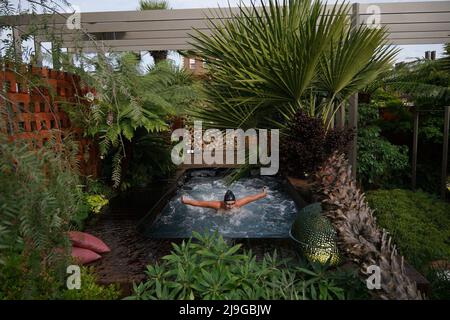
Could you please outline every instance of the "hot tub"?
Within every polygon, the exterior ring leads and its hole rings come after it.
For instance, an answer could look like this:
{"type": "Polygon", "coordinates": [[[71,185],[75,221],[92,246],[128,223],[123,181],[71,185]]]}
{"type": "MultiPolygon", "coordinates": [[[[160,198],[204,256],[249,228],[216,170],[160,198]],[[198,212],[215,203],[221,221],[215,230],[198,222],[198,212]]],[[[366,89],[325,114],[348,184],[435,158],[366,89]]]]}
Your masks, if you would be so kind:
{"type": "Polygon", "coordinates": [[[202,170],[197,169],[186,172],[179,181],[178,187],[167,197],[165,205],[161,203],[151,210],[148,216],[141,221],[140,228],[145,235],[154,238],[191,238],[193,230],[202,233],[218,231],[224,238],[288,238],[290,229],[298,210],[296,203],[290,196],[282,179],[270,176],[251,176],[242,178],[231,185],[226,185],[223,170],[215,169],[202,170]],[[229,211],[217,211],[212,209],[189,206],[181,203],[181,195],[198,200],[222,200],[227,189],[232,190],[237,199],[261,192],[264,186],[269,187],[268,195],[263,199],[258,200],[240,208],[229,211]]]}

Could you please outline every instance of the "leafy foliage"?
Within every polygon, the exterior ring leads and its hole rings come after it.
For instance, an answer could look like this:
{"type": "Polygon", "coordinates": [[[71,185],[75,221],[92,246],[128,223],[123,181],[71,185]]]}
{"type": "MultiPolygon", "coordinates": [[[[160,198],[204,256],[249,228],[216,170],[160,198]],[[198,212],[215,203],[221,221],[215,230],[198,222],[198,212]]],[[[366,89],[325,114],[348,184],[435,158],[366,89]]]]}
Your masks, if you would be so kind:
{"type": "Polygon", "coordinates": [[[77,223],[86,215],[87,209],[77,170],[77,146],[66,137],[63,145],[58,144],[52,139],[47,146],[36,151],[30,148],[28,143],[18,140],[10,143],[6,136],[0,134],[0,264],[6,264],[18,254],[23,255],[17,271],[23,278],[28,280],[20,293],[22,298],[31,298],[40,295],[47,285],[47,281],[60,281],[59,277],[64,276],[64,271],[58,268],[65,266],[67,249],[69,242],[65,233],[70,227],[72,223],[77,223]]]}
{"type": "Polygon", "coordinates": [[[431,108],[447,105],[450,101],[450,74],[449,70],[445,68],[445,59],[440,59],[436,60],[418,60],[412,63],[405,64],[401,64],[396,67],[383,79],[384,85],[389,91],[399,93],[413,102],[416,106],[421,107],[431,108]]]}
{"type": "Polygon", "coordinates": [[[361,104],[359,107],[359,113],[360,125],[358,131],[358,180],[367,188],[379,187],[402,186],[406,173],[409,168],[408,146],[398,146],[391,143],[385,138],[381,136],[381,129],[378,125],[378,108],[377,104],[361,104]]]}
{"type": "Polygon", "coordinates": [[[169,8],[169,6],[168,1],[154,0],[140,0],[139,2],[139,6],[140,10],[164,10],[169,8]]]}
{"type": "Polygon", "coordinates": [[[414,192],[407,190],[395,189],[393,190],[378,190],[368,192],[367,198],[376,215],[378,224],[390,232],[406,260],[411,263],[422,272],[431,283],[432,294],[431,299],[449,299],[450,280],[448,276],[448,271],[431,268],[431,262],[440,260],[445,261],[450,261],[450,204],[437,199],[434,195],[422,192],[414,192]]]}
{"type": "Polygon", "coordinates": [[[131,187],[146,187],[155,177],[160,178],[167,177],[175,170],[175,166],[172,161],[170,156],[171,144],[166,137],[159,135],[144,134],[136,133],[135,142],[132,146],[131,152],[132,156],[126,172],[123,178],[123,184],[126,184],[131,187]]]}
{"type": "Polygon", "coordinates": [[[86,198],[86,200],[89,206],[91,211],[96,214],[99,214],[102,208],[109,203],[109,200],[107,199],[102,195],[97,194],[95,195],[88,195],[86,198]]]}
{"type": "Polygon", "coordinates": [[[111,284],[107,286],[97,284],[97,278],[93,267],[81,267],[81,285],[80,289],[69,290],[64,288],[60,298],[66,300],[116,300],[120,298],[121,292],[118,286],[119,285],[111,284]]]}
{"type": "Polygon", "coordinates": [[[446,259],[450,259],[450,245],[448,241],[450,234],[450,205],[440,200],[429,194],[422,192],[416,192],[399,189],[391,190],[378,190],[367,192],[367,198],[376,215],[379,225],[389,230],[399,247],[399,249],[409,262],[420,268],[426,267],[432,260],[446,259]]]}
{"type": "MultiPolygon", "coordinates": [[[[112,165],[110,174],[115,188],[119,186],[126,172],[123,171],[125,164],[129,163],[130,151],[135,148],[137,139],[145,139],[143,131],[151,137],[155,137],[155,134],[169,130],[167,122],[171,117],[183,113],[185,108],[197,104],[201,99],[200,86],[192,77],[169,62],[163,62],[151,68],[143,75],[139,70],[136,58],[133,54],[117,55],[112,54],[108,57],[102,56],[86,62],[96,66],[96,71],[92,74],[84,73],[86,81],[95,89],[90,107],[67,108],[70,118],[80,127],[84,129],[87,135],[99,138],[99,143],[102,155],[109,156],[112,165]],[[141,133],[136,136],[137,131],[141,133]]],[[[155,142],[159,139],[149,138],[155,142]]]]}
{"type": "Polygon", "coordinates": [[[390,113],[394,113],[396,121],[386,122],[382,127],[392,132],[407,131],[411,134],[412,128],[412,116],[410,111],[404,104],[406,101],[414,105],[417,111],[427,111],[420,113],[420,121],[419,132],[420,138],[433,143],[442,143],[443,119],[442,114],[444,107],[450,103],[450,70],[448,66],[450,55],[447,44],[444,48],[446,52],[444,58],[433,60],[419,59],[413,62],[397,64],[394,68],[382,74],[373,84],[372,92],[375,96],[375,100],[379,103],[381,107],[386,107],[390,113]],[[390,99],[389,103],[384,103],[387,96],[390,99]]]}
{"type": "MultiPolygon", "coordinates": [[[[399,64],[389,72],[379,79],[380,91],[388,95],[394,96],[412,104],[419,113],[419,128],[417,182],[420,187],[428,192],[439,193],[440,175],[440,166],[436,164],[436,159],[442,156],[442,149],[444,121],[444,107],[450,103],[450,71],[448,64],[450,53],[446,44],[444,58],[433,60],[419,59],[414,62],[399,64]]],[[[385,121],[379,125],[383,132],[383,135],[391,139],[393,138],[401,143],[409,143],[413,132],[413,111],[402,103],[388,107],[388,111],[393,117],[392,121],[385,121]]]]}
{"type": "Polygon", "coordinates": [[[325,160],[329,158],[334,151],[339,150],[344,150],[353,137],[352,130],[331,129],[325,132],[321,119],[307,115],[304,111],[299,110],[291,121],[287,126],[285,133],[280,142],[280,149],[281,169],[289,175],[301,177],[305,174],[312,174],[318,169],[325,160]]]}
{"type": "Polygon", "coordinates": [[[117,285],[112,285],[104,286],[98,284],[93,267],[81,267],[81,288],[72,290],[66,288],[65,283],[50,273],[41,276],[32,278],[23,273],[22,268],[25,256],[17,254],[9,257],[6,264],[0,266],[0,300],[15,300],[27,298],[39,299],[78,300],[115,300],[119,298],[121,293],[117,285]],[[29,292],[31,287],[37,288],[33,292],[29,292]]]}
{"type": "Polygon", "coordinates": [[[361,282],[354,273],[341,271],[331,271],[322,266],[315,265],[308,268],[299,265],[291,266],[285,261],[279,260],[275,254],[267,255],[260,261],[250,252],[242,252],[239,245],[231,246],[224,241],[222,237],[216,234],[202,235],[195,233],[195,240],[184,241],[179,245],[173,244],[173,250],[171,254],[164,257],[162,263],[147,267],[148,281],[134,285],[134,294],[126,299],[286,299],[318,299],[329,300],[361,297],[361,282]],[[355,287],[350,287],[346,281],[351,282],[355,287]]]}
{"type": "MultiPolygon", "coordinates": [[[[414,116],[414,109],[405,105],[398,94],[387,91],[379,90],[373,94],[371,104],[360,104],[359,111],[358,149],[359,171],[358,180],[367,188],[380,187],[384,188],[403,187],[410,183],[410,159],[408,155],[412,140],[414,116]]],[[[440,163],[435,161],[442,156],[442,148],[444,119],[442,106],[431,107],[419,107],[418,153],[417,184],[425,191],[438,194],[440,182],[440,163]]]]}
{"type": "Polygon", "coordinates": [[[397,146],[392,144],[380,135],[381,129],[376,126],[367,127],[359,129],[358,136],[358,178],[365,187],[385,187],[405,184],[403,179],[405,172],[409,167],[408,146],[397,146]]]}
{"type": "Polygon", "coordinates": [[[450,298],[450,278],[447,270],[443,270],[435,269],[437,270],[430,269],[426,274],[426,278],[430,283],[432,290],[430,299],[434,299],[449,300],[450,298]]]}
{"type": "MultiPolygon", "coordinates": [[[[189,53],[205,61],[209,80],[205,85],[207,96],[207,103],[204,108],[199,108],[189,113],[194,117],[204,121],[204,125],[216,128],[275,128],[284,130],[300,108],[311,116],[321,118],[326,131],[330,128],[333,116],[352,94],[365,87],[388,68],[397,51],[391,47],[387,46],[385,29],[349,28],[347,15],[350,8],[347,4],[336,4],[328,13],[326,6],[319,0],[270,0],[254,2],[249,7],[239,4],[238,10],[220,9],[233,19],[223,19],[211,12],[209,21],[211,33],[198,30],[192,36],[194,49],[189,53]]],[[[246,164],[233,173],[232,180],[240,176],[252,165],[246,164]]]]}

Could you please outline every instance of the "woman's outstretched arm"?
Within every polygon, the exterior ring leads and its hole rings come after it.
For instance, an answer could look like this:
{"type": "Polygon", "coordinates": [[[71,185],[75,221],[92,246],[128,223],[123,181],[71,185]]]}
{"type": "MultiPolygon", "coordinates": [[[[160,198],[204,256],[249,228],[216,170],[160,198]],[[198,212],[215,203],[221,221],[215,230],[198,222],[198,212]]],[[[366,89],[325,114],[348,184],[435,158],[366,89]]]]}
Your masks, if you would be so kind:
{"type": "Polygon", "coordinates": [[[249,203],[263,198],[267,196],[267,187],[264,187],[262,192],[257,194],[248,196],[243,198],[236,201],[236,205],[239,207],[241,207],[249,203]]]}
{"type": "Polygon", "coordinates": [[[216,210],[220,209],[221,205],[221,202],[219,201],[201,201],[197,200],[189,199],[184,196],[181,197],[181,202],[184,204],[194,206],[208,208],[216,209],[216,210]]]}

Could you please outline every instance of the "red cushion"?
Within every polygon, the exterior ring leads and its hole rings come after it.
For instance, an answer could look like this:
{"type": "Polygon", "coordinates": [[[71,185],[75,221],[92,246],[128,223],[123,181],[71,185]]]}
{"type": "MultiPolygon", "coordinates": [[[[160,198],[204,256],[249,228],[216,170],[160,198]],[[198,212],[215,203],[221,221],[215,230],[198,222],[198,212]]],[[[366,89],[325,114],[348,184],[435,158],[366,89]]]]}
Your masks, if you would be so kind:
{"type": "Polygon", "coordinates": [[[83,264],[87,264],[97,260],[101,258],[101,256],[95,252],[88,249],[76,247],[72,247],[72,250],[71,254],[72,256],[78,263],[83,264]]]}
{"type": "Polygon", "coordinates": [[[87,233],[76,231],[70,231],[69,233],[69,237],[72,242],[74,246],[91,250],[98,253],[105,253],[110,252],[110,249],[103,241],[96,237],[87,233]]]}

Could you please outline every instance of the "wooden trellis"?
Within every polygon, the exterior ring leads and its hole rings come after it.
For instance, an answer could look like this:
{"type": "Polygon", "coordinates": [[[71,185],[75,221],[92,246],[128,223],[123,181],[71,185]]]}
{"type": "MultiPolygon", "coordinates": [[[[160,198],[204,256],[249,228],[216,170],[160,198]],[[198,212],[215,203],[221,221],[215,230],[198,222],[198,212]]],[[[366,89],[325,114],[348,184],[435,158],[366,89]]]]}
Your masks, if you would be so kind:
{"type": "Polygon", "coordinates": [[[79,157],[82,173],[88,175],[97,175],[98,171],[97,161],[99,152],[91,140],[83,137],[80,130],[72,127],[67,115],[62,109],[63,104],[75,105],[83,102],[79,98],[87,89],[81,87],[80,77],[66,72],[45,68],[23,65],[19,67],[12,65],[3,65],[0,74],[0,87],[2,91],[0,98],[1,111],[0,131],[9,135],[11,140],[18,139],[26,139],[36,148],[40,148],[52,138],[62,142],[62,137],[70,131],[72,135],[78,141],[79,149],[79,157]],[[35,83],[34,79],[38,79],[35,83]]]}

